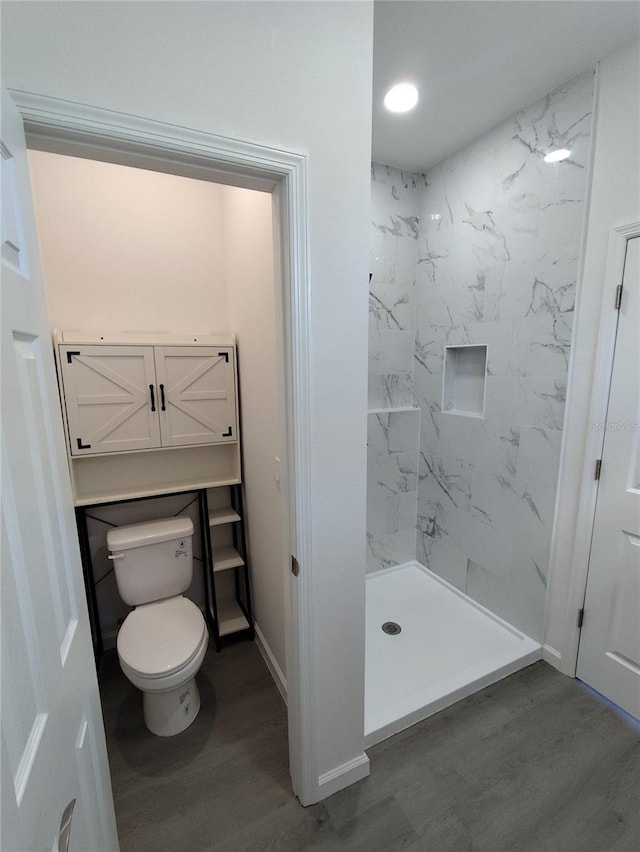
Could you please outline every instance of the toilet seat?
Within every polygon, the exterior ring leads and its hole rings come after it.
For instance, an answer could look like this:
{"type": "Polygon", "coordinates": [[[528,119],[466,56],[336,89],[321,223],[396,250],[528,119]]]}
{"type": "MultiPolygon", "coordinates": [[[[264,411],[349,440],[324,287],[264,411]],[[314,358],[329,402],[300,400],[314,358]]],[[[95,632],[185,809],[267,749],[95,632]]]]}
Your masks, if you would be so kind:
{"type": "Polygon", "coordinates": [[[117,639],[117,651],[124,668],[145,679],[166,678],[176,674],[188,666],[202,650],[203,642],[206,648],[208,636],[204,619],[200,610],[193,602],[181,595],[166,600],[140,605],[129,614],[120,628],[117,639]]]}

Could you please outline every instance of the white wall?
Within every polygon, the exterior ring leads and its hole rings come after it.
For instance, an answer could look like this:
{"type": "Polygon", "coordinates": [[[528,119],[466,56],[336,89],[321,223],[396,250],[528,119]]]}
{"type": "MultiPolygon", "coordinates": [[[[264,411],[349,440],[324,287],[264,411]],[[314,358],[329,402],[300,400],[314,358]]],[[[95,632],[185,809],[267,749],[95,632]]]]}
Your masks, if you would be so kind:
{"type": "MultiPolygon", "coordinates": [[[[274,458],[285,459],[284,429],[283,358],[278,344],[281,340],[280,295],[275,286],[273,256],[273,231],[270,195],[227,186],[224,190],[224,228],[225,274],[228,289],[229,327],[237,336],[241,405],[245,509],[249,520],[248,533],[255,623],[259,644],[265,645],[281,687],[285,670],[284,597],[284,579],[287,568],[287,556],[282,531],[287,505],[275,480],[274,458]]],[[[281,478],[284,486],[287,478],[283,469],[281,478]]]]}
{"type": "Polygon", "coordinates": [[[309,489],[312,513],[312,563],[300,566],[310,580],[313,600],[313,682],[316,764],[311,771],[318,779],[362,757],[364,689],[364,590],[366,467],[367,304],[373,12],[371,2],[229,3],[111,3],[17,2],[3,5],[3,83],[8,86],[308,154],[309,267],[312,285],[310,316],[312,343],[309,390],[314,412],[310,437],[312,456],[309,489]]]}
{"type": "Polygon", "coordinates": [[[614,286],[604,276],[611,228],[640,220],[640,173],[637,165],[640,142],[640,43],[636,43],[604,59],[599,66],[595,117],[592,180],[582,277],[578,292],[575,329],[572,344],[572,356],[556,519],[545,633],[546,659],[570,675],[574,672],[577,637],[576,618],[580,595],[584,592],[585,565],[579,566],[573,576],[578,589],[572,587],[572,564],[585,445],[589,427],[589,411],[602,299],[604,286],[614,286]]]}
{"type": "Polygon", "coordinates": [[[95,161],[30,150],[29,162],[41,253],[46,264],[46,287],[50,320],[53,328],[201,334],[228,331],[222,236],[222,187],[217,184],[95,161]]]}

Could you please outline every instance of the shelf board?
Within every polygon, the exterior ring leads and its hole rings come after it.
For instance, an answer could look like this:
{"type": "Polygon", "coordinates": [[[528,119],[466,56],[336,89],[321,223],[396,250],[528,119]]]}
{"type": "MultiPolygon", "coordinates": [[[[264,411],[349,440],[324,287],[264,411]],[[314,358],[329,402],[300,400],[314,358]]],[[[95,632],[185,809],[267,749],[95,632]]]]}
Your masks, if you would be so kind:
{"type": "Polygon", "coordinates": [[[228,635],[248,629],[250,626],[239,605],[234,599],[224,599],[218,602],[218,621],[219,635],[222,636],[228,635]]]}
{"type": "Polygon", "coordinates": [[[240,515],[235,510],[230,507],[225,507],[223,508],[213,509],[209,511],[209,525],[213,526],[237,522],[241,520],[240,515]]]}
{"type": "Polygon", "coordinates": [[[243,559],[234,547],[230,546],[213,547],[214,572],[218,572],[242,566],[245,564],[243,559]]]}

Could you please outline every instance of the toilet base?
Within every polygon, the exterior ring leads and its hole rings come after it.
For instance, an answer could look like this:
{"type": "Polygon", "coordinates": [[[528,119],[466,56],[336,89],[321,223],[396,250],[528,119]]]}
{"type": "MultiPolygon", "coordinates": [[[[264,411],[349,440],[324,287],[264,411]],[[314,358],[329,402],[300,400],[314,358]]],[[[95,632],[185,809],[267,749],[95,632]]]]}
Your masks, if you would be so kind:
{"type": "Polygon", "coordinates": [[[155,735],[165,737],[173,736],[183,731],[193,723],[200,709],[200,694],[194,677],[178,687],[160,692],[151,692],[143,691],[143,713],[146,726],[155,735]]]}

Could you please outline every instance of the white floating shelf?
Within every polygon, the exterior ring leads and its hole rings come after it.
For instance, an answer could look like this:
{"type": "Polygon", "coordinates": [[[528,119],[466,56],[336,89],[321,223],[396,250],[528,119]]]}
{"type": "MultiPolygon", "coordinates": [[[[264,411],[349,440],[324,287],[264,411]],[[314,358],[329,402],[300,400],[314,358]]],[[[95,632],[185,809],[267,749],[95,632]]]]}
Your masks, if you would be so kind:
{"type": "Polygon", "coordinates": [[[217,602],[219,635],[223,636],[238,632],[249,628],[249,624],[240,607],[234,599],[224,599],[217,602]]]}
{"type": "Polygon", "coordinates": [[[242,566],[245,564],[243,559],[234,547],[230,546],[221,546],[213,549],[214,572],[218,572],[242,566]]]}
{"type": "Polygon", "coordinates": [[[368,409],[368,414],[371,415],[384,414],[401,413],[412,412],[416,412],[420,411],[420,408],[415,406],[397,406],[399,407],[376,408],[368,409]]]}
{"type": "Polygon", "coordinates": [[[237,522],[241,520],[240,515],[230,507],[223,507],[225,508],[214,509],[209,511],[209,525],[213,526],[237,522]]]}

